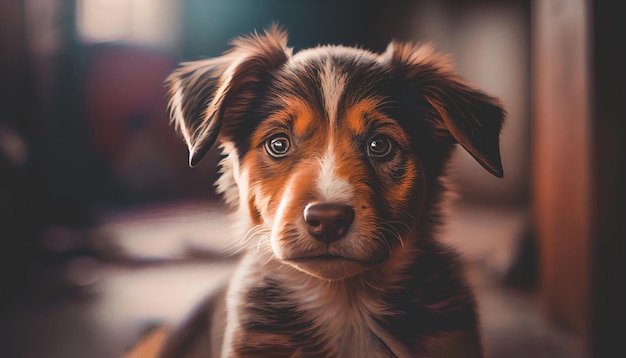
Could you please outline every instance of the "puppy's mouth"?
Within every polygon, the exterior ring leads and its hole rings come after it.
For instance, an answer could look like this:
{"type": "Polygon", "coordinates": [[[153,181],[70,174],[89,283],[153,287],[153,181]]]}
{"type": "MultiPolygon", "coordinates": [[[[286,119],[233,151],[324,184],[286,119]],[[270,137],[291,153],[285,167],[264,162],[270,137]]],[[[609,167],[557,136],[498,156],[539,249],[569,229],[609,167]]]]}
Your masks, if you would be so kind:
{"type": "Polygon", "coordinates": [[[339,255],[335,254],[314,254],[316,255],[296,256],[289,258],[283,258],[282,261],[299,268],[307,272],[317,272],[320,276],[325,276],[331,272],[339,271],[347,273],[352,272],[349,276],[375,266],[385,261],[389,257],[387,255],[365,259],[339,255]],[[323,272],[327,272],[325,275],[323,272]]]}
{"type": "Polygon", "coordinates": [[[282,261],[292,266],[301,271],[318,278],[331,281],[339,280],[354,276],[368,269],[369,265],[362,260],[344,256],[328,254],[315,255],[297,256],[290,258],[283,258],[282,261]]]}
{"type": "Polygon", "coordinates": [[[327,254],[323,255],[303,256],[292,258],[288,258],[284,259],[285,261],[300,262],[330,262],[328,263],[334,262],[347,261],[367,266],[367,263],[361,260],[349,257],[342,256],[338,255],[332,255],[327,254]]]}

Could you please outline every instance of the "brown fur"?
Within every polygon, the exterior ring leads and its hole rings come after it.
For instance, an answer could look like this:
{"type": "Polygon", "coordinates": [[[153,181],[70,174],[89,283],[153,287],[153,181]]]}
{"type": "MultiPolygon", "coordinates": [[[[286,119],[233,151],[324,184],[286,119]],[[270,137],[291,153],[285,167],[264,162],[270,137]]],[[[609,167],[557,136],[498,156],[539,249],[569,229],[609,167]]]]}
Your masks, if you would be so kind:
{"type": "Polygon", "coordinates": [[[190,165],[195,165],[217,140],[224,155],[217,187],[232,208],[242,260],[225,292],[206,302],[165,348],[162,357],[189,357],[202,354],[233,357],[283,356],[288,357],[482,357],[482,351],[474,299],[465,281],[455,254],[435,240],[446,194],[445,167],[455,143],[461,144],[488,172],[502,177],[499,149],[499,134],[505,113],[497,100],[469,86],[456,76],[447,60],[427,45],[391,43],[383,55],[343,46],[323,46],[294,53],[287,45],[286,33],[274,27],[263,34],[234,40],[233,48],[218,58],[184,64],[168,78],[171,119],[190,148],[190,165]]]}

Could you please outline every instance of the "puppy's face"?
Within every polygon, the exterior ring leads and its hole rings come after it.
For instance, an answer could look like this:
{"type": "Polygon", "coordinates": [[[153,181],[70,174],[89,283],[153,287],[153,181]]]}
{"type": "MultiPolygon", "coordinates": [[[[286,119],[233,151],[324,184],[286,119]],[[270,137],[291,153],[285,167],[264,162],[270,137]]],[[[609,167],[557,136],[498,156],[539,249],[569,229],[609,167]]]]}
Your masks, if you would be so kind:
{"type": "Polygon", "coordinates": [[[422,165],[411,143],[411,138],[384,107],[393,99],[378,86],[368,88],[373,81],[384,81],[384,70],[373,57],[351,61],[357,56],[364,56],[361,52],[351,52],[346,49],[335,48],[297,54],[289,65],[274,73],[259,107],[261,113],[266,113],[250,136],[247,153],[241,159],[241,166],[248,174],[248,190],[253,196],[253,209],[259,213],[258,223],[271,229],[270,238],[273,253],[279,259],[315,276],[330,279],[349,277],[371,266],[385,261],[394,247],[399,246],[406,228],[414,223],[420,199],[417,193],[422,187],[422,165]]]}
{"type": "Polygon", "coordinates": [[[246,243],[252,248],[269,252],[277,259],[313,276],[329,280],[345,279],[386,261],[397,252],[413,247],[432,207],[436,204],[442,191],[439,180],[452,145],[457,142],[464,146],[484,167],[496,175],[502,174],[498,148],[498,137],[504,112],[494,99],[465,85],[453,75],[443,59],[429,48],[392,44],[386,53],[378,55],[363,50],[343,47],[322,47],[291,54],[284,34],[274,29],[262,36],[238,39],[231,51],[216,59],[187,64],[169,78],[172,118],[190,147],[191,163],[195,164],[218,137],[224,151],[223,176],[217,186],[251,228],[246,243]]]}

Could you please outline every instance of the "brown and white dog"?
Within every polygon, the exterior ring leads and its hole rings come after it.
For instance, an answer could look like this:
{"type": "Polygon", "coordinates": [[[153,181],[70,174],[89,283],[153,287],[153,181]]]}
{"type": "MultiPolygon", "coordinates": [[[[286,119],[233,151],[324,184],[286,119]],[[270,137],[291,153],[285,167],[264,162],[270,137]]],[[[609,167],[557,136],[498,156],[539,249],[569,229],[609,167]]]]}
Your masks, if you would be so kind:
{"type": "Polygon", "coordinates": [[[383,54],[342,46],[322,46],[293,53],[284,31],[274,27],[261,34],[238,38],[223,56],[184,64],[168,78],[171,119],[190,148],[190,165],[195,166],[217,140],[223,152],[218,188],[235,214],[242,259],[227,287],[207,302],[166,345],[162,357],[212,356],[231,357],[479,357],[483,356],[474,297],[465,281],[456,255],[436,240],[447,189],[445,183],[446,165],[456,142],[466,149],[487,171],[500,178],[503,174],[499,150],[499,135],[505,114],[498,100],[464,83],[453,71],[446,58],[434,52],[432,47],[392,42],[383,54]]]}

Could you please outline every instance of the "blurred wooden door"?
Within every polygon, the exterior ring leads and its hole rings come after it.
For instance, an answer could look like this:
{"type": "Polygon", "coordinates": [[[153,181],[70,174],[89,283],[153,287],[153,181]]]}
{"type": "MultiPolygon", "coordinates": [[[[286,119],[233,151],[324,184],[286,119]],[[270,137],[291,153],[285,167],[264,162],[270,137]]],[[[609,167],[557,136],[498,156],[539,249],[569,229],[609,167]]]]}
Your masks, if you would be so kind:
{"type": "Polygon", "coordinates": [[[625,224],[626,162],[624,92],[619,89],[624,83],[624,54],[616,48],[624,21],[618,18],[620,13],[615,2],[574,0],[537,0],[533,2],[532,54],[533,101],[532,198],[541,257],[541,297],[548,317],[584,336],[590,357],[612,356],[622,345],[617,328],[624,322],[623,306],[624,260],[619,258],[626,237],[625,224]]]}

